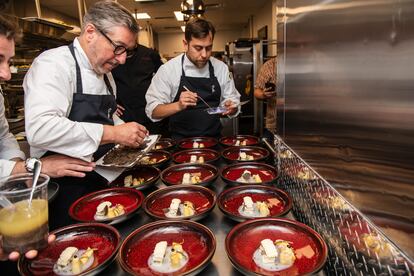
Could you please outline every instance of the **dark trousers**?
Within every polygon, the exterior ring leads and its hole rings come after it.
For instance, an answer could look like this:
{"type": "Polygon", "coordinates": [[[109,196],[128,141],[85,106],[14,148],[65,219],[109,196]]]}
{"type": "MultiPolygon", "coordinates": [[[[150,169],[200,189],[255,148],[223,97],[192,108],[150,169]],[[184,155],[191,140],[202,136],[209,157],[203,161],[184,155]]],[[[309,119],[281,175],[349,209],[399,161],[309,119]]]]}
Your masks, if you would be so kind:
{"type": "Polygon", "coordinates": [[[49,230],[51,231],[61,227],[76,223],[69,215],[69,207],[78,199],[87,194],[107,187],[107,180],[95,172],[88,173],[84,178],[68,177],[53,179],[53,181],[59,183],[59,191],[57,196],[49,205],[49,230]]]}

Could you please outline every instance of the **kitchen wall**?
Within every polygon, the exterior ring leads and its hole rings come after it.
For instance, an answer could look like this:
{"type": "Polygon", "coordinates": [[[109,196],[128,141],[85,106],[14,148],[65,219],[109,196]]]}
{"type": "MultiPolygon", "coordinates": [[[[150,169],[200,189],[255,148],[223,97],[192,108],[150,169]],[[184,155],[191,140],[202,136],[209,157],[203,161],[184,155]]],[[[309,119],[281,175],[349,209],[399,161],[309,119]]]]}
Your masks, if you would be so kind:
{"type": "MultiPolygon", "coordinates": [[[[159,33],[158,38],[159,52],[167,57],[173,57],[179,54],[184,51],[182,40],[184,39],[184,32],[178,33],[159,33]]],[[[242,31],[241,29],[239,30],[217,31],[214,40],[213,51],[224,51],[224,48],[227,42],[236,40],[241,37],[242,31]]]]}

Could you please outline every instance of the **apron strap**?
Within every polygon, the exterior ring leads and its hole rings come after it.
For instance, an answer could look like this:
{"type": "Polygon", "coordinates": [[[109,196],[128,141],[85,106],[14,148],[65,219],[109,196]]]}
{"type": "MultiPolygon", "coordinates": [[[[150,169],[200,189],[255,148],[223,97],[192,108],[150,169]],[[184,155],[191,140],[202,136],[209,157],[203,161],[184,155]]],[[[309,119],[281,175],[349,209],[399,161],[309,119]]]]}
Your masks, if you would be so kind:
{"type": "Polygon", "coordinates": [[[114,96],[113,88],[112,87],[107,76],[107,74],[105,74],[103,78],[104,78],[104,81],[107,87],[107,88],[112,96],[114,96]]]}
{"type": "Polygon", "coordinates": [[[72,42],[68,47],[75,61],[76,69],[76,89],[75,93],[78,93],[83,94],[83,88],[81,74],[80,68],[77,60],[75,54],[74,50],[74,46],[72,42]]]}
{"type": "Polygon", "coordinates": [[[184,76],[185,78],[185,74],[184,67],[183,66],[185,53],[182,55],[181,62],[182,76],[184,76]]]}

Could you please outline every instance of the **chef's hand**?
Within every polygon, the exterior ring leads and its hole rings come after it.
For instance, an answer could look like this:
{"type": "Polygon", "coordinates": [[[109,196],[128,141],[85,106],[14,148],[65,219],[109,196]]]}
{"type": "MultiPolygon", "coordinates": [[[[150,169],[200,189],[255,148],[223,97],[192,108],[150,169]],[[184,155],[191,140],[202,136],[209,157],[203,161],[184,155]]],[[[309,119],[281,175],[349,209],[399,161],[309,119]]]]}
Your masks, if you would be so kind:
{"type": "Polygon", "coordinates": [[[196,106],[197,102],[197,93],[196,93],[189,91],[182,91],[180,95],[178,103],[180,111],[181,110],[183,110],[190,106],[196,106]]]}
{"type": "Polygon", "coordinates": [[[91,162],[84,161],[80,159],[70,157],[64,155],[57,154],[53,155],[41,158],[42,164],[41,172],[48,175],[53,178],[57,178],[65,176],[80,177],[85,177],[85,172],[93,171],[95,167],[95,163],[91,162]]]}
{"type": "Polygon", "coordinates": [[[116,128],[115,135],[115,143],[135,148],[140,146],[143,142],[144,140],[149,134],[148,130],[142,125],[139,124],[135,122],[131,122],[123,124],[119,125],[113,127],[116,128]]]}
{"type": "Polygon", "coordinates": [[[125,108],[122,106],[118,104],[117,107],[116,111],[115,112],[115,116],[116,114],[119,118],[120,117],[124,114],[125,108]]]}
{"type": "Polygon", "coordinates": [[[228,115],[232,115],[236,113],[238,109],[236,105],[237,104],[234,104],[231,100],[227,100],[226,102],[225,100],[224,107],[228,110],[222,113],[223,116],[228,115]]]}
{"type": "MultiPolygon", "coordinates": [[[[8,255],[3,253],[3,251],[1,247],[0,248],[0,260],[3,261],[7,260],[7,259],[11,261],[16,261],[19,259],[20,255],[18,252],[13,252],[8,255]]],[[[25,253],[25,257],[29,259],[32,259],[36,257],[38,253],[38,251],[36,250],[30,250],[25,253]]],[[[48,240],[48,242],[49,244],[55,241],[56,237],[55,235],[49,235],[48,240]]],[[[0,237],[1,239],[1,235],[0,237]]]]}
{"type": "Polygon", "coordinates": [[[263,97],[264,99],[268,99],[276,96],[276,91],[271,88],[273,87],[268,87],[270,88],[265,88],[263,91],[263,97]]]}

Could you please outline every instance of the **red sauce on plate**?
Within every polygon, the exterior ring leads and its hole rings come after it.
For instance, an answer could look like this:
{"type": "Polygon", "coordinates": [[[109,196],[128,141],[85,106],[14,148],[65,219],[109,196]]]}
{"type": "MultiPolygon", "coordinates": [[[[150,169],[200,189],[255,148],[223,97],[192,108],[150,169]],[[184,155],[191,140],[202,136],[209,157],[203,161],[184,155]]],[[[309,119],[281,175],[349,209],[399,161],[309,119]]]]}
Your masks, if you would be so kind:
{"type": "Polygon", "coordinates": [[[72,236],[72,234],[64,236],[63,238],[59,238],[53,243],[39,253],[37,258],[29,262],[26,269],[34,275],[54,275],[53,268],[61,253],[64,249],[71,246],[80,249],[86,249],[89,247],[99,249],[94,252],[95,262],[90,269],[92,269],[98,266],[108,259],[115,250],[115,246],[110,238],[97,231],[96,233],[84,231],[80,231],[72,236]]]}
{"type": "Polygon", "coordinates": [[[217,159],[219,154],[215,151],[211,150],[186,150],[188,151],[177,152],[174,156],[174,161],[177,163],[186,163],[190,162],[191,156],[192,155],[196,155],[197,159],[202,156],[204,158],[204,162],[206,162],[217,159]]]}
{"type": "Polygon", "coordinates": [[[223,203],[224,208],[229,212],[237,216],[241,216],[238,211],[238,209],[243,203],[243,198],[246,196],[250,196],[254,202],[263,201],[267,202],[267,199],[272,198],[276,198],[281,202],[276,206],[273,205],[270,209],[269,207],[270,216],[276,216],[282,213],[286,210],[286,202],[281,198],[275,194],[265,193],[261,193],[245,192],[247,193],[237,194],[233,196],[229,196],[223,203]]]}
{"type": "Polygon", "coordinates": [[[179,144],[180,147],[186,149],[192,149],[193,147],[193,143],[196,142],[200,144],[201,142],[204,146],[204,148],[210,148],[215,146],[216,144],[217,146],[217,141],[215,138],[205,137],[195,137],[193,138],[187,138],[180,141],[179,144]]]}
{"type": "Polygon", "coordinates": [[[315,237],[305,230],[303,230],[298,226],[294,226],[282,223],[278,224],[267,223],[265,224],[252,224],[237,231],[229,242],[230,247],[228,252],[240,266],[247,270],[266,275],[293,275],[304,274],[312,272],[324,261],[322,249],[315,237]],[[252,258],[253,254],[260,244],[263,239],[270,239],[274,241],[278,239],[289,241],[291,242],[291,246],[296,250],[304,247],[308,245],[312,248],[315,253],[314,256],[309,259],[303,256],[299,259],[298,257],[290,268],[278,272],[267,271],[257,266],[252,258]]]}
{"type": "Polygon", "coordinates": [[[78,203],[74,208],[74,215],[78,218],[83,221],[94,221],[94,214],[95,216],[97,206],[101,203],[105,201],[110,201],[114,207],[116,204],[120,204],[124,206],[125,214],[127,214],[136,209],[141,203],[140,198],[138,198],[136,194],[124,192],[110,192],[107,194],[101,194],[94,197],[88,198],[78,203]]]}
{"type": "Polygon", "coordinates": [[[224,137],[220,139],[220,142],[225,145],[228,146],[235,146],[237,141],[240,141],[240,144],[242,141],[246,141],[246,145],[242,145],[245,146],[249,146],[256,145],[259,143],[259,139],[258,137],[246,135],[247,136],[241,135],[237,135],[239,136],[234,136],[224,137]]]}
{"type": "Polygon", "coordinates": [[[164,216],[164,209],[169,208],[171,203],[172,199],[176,198],[180,199],[182,203],[185,201],[189,201],[193,203],[196,211],[196,215],[204,212],[208,210],[211,206],[213,198],[209,198],[204,193],[196,191],[178,191],[174,193],[170,193],[163,195],[161,195],[152,201],[148,203],[149,205],[149,210],[153,213],[158,216],[164,216]]]}
{"type": "Polygon", "coordinates": [[[223,177],[224,177],[232,181],[236,181],[241,177],[242,173],[246,170],[250,171],[252,175],[257,174],[259,174],[260,178],[261,178],[262,182],[268,182],[273,180],[276,178],[276,174],[272,171],[271,170],[264,167],[262,168],[256,168],[234,167],[236,168],[231,168],[223,173],[223,177]]]}
{"type": "Polygon", "coordinates": [[[157,274],[148,267],[148,259],[153,252],[156,244],[161,241],[167,241],[169,247],[174,242],[183,242],[182,246],[184,250],[189,256],[189,261],[182,269],[172,274],[175,275],[180,275],[194,268],[202,263],[208,256],[210,252],[205,236],[189,228],[183,227],[171,226],[169,227],[161,227],[148,232],[133,242],[131,246],[127,249],[126,260],[127,265],[139,275],[152,275],[157,274]]]}
{"type": "Polygon", "coordinates": [[[258,148],[248,148],[244,147],[238,148],[240,147],[232,147],[223,151],[223,156],[228,159],[235,161],[253,161],[257,160],[262,159],[269,155],[268,151],[264,149],[258,148]],[[240,152],[244,152],[248,155],[253,156],[254,160],[239,160],[239,158],[240,152]]]}
{"type": "Polygon", "coordinates": [[[207,181],[213,177],[214,177],[215,173],[211,170],[205,167],[199,167],[195,168],[189,168],[185,170],[179,169],[181,170],[168,170],[168,171],[164,173],[164,179],[171,184],[182,184],[182,181],[184,173],[201,173],[201,177],[200,178],[202,182],[203,182],[207,181]]]}

